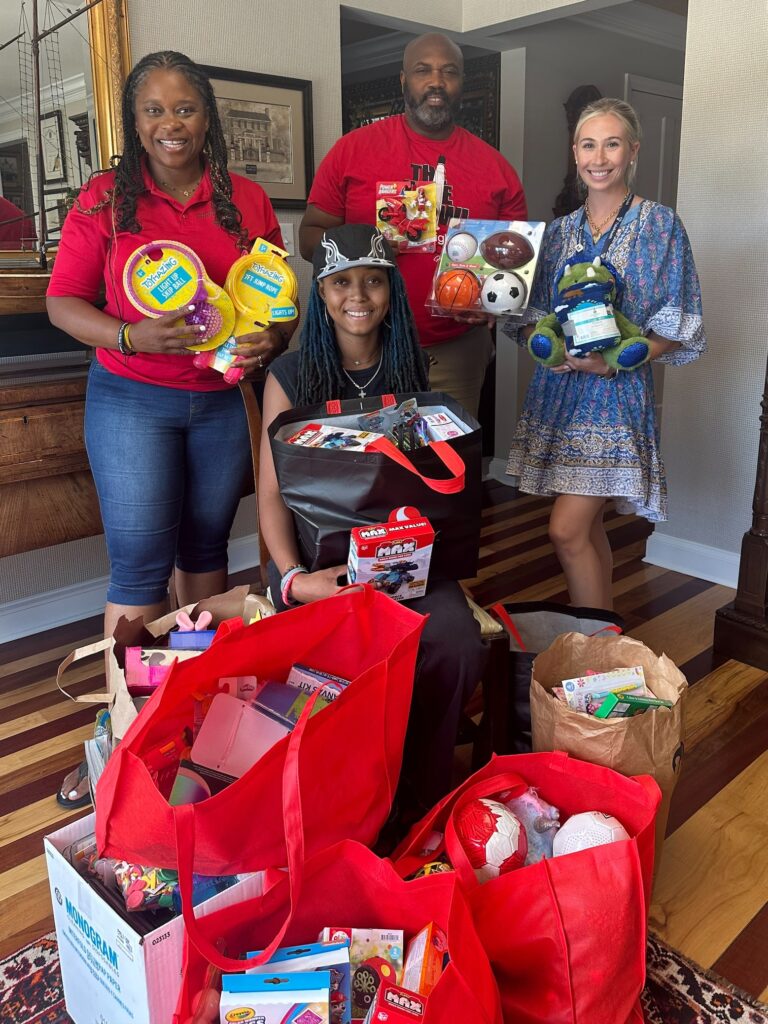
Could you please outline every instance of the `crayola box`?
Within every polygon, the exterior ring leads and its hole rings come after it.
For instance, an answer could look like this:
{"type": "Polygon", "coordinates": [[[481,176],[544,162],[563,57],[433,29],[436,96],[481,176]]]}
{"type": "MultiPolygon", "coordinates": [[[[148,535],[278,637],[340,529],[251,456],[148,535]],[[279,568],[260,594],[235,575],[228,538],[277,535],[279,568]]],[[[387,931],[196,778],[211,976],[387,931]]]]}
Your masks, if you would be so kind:
{"type": "MultiPolygon", "coordinates": [[[[292,947],[281,947],[276,950],[269,962],[249,969],[246,973],[263,974],[280,974],[287,972],[327,971],[330,976],[330,990],[329,1003],[331,1024],[351,1024],[351,998],[349,947],[346,937],[343,941],[332,943],[315,943],[292,947]]],[[[248,952],[247,957],[257,956],[260,951],[248,952]]]]}
{"type": "Polygon", "coordinates": [[[369,583],[375,588],[400,601],[410,600],[421,597],[426,593],[435,532],[427,518],[414,518],[372,526],[356,527],[351,530],[348,563],[348,578],[350,583],[369,583]]]}
{"type": "Polygon", "coordinates": [[[289,1021],[293,1024],[330,1024],[329,1002],[330,974],[327,970],[262,976],[247,974],[223,975],[220,1008],[220,1024],[285,1024],[289,1021]]]}

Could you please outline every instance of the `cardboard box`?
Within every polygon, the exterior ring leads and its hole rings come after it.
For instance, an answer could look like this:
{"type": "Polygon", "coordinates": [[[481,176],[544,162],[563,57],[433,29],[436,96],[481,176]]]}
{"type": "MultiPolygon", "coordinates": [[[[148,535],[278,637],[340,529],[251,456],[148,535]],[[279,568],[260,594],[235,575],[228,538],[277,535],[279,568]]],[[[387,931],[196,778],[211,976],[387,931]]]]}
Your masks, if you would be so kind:
{"type": "MultiPolygon", "coordinates": [[[[63,852],[72,844],[95,830],[93,813],[46,837],[44,843],[67,1011],[76,1024],[169,1024],[174,1013],[180,989],[184,927],[182,918],[178,917],[142,936],[73,868],[63,852]]],[[[224,907],[262,894],[262,877],[260,873],[238,883],[195,908],[198,918],[224,907]]]]}
{"type": "Polygon", "coordinates": [[[356,527],[351,530],[348,564],[348,576],[350,583],[369,583],[400,602],[425,596],[435,534],[429,520],[422,517],[389,522],[375,526],[356,527]]]}

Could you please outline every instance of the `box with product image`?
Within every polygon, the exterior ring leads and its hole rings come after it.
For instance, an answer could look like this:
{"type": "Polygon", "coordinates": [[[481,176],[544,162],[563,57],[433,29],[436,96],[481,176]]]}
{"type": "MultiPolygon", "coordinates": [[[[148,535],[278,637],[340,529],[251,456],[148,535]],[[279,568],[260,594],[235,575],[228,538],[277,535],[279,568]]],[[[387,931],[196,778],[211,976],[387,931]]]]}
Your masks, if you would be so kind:
{"type": "Polygon", "coordinates": [[[367,928],[337,927],[325,927],[318,938],[322,942],[348,941],[349,945],[352,1007],[352,1023],[364,1020],[373,1002],[377,990],[384,982],[398,984],[401,980],[403,968],[403,931],[394,929],[368,929],[367,928]]]}
{"type": "Polygon", "coordinates": [[[432,291],[426,303],[435,316],[452,316],[466,311],[503,317],[518,315],[527,307],[545,228],[545,222],[500,221],[463,219],[451,219],[445,243],[435,274],[432,291]]]}
{"type": "Polygon", "coordinates": [[[426,593],[435,533],[428,519],[416,516],[405,519],[392,518],[399,513],[395,510],[387,523],[372,526],[356,527],[351,530],[348,563],[348,578],[351,583],[369,583],[400,602],[421,597],[426,593]]]}
{"type": "Polygon", "coordinates": [[[379,181],[376,187],[376,225],[395,250],[414,252],[435,252],[437,233],[437,189],[434,183],[416,183],[404,181],[379,181]]]}
{"type": "MultiPolygon", "coordinates": [[[[265,975],[292,972],[327,971],[330,979],[329,1007],[331,1024],[351,1024],[351,1002],[349,945],[345,938],[343,942],[313,943],[300,946],[278,948],[268,963],[251,968],[246,972],[265,975]]],[[[260,951],[247,952],[248,958],[257,955],[260,951]]]]}
{"type": "Polygon", "coordinates": [[[220,1008],[220,1020],[224,1022],[242,1022],[248,1024],[330,1024],[329,1004],[330,974],[325,971],[260,976],[248,974],[223,975],[220,1008]]]}
{"type": "MultiPolygon", "coordinates": [[[[149,917],[148,912],[133,916],[125,912],[121,913],[71,865],[66,853],[69,847],[94,831],[95,816],[91,814],[45,837],[44,844],[67,1012],[76,1024],[167,1024],[172,1019],[180,989],[184,930],[182,917],[160,917],[157,928],[148,931],[142,925],[149,917]]],[[[196,907],[196,916],[202,916],[226,906],[261,895],[263,890],[263,879],[261,872],[244,879],[196,907]]]]}
{"type": "Polygon", "coordinates": [[[364,1024],[416,1024],[424,1018],[427,1002],[426,997],[414,991],[389,983],[385,983],[378,988],[375,998],[366,1016],[364,1024]]]}

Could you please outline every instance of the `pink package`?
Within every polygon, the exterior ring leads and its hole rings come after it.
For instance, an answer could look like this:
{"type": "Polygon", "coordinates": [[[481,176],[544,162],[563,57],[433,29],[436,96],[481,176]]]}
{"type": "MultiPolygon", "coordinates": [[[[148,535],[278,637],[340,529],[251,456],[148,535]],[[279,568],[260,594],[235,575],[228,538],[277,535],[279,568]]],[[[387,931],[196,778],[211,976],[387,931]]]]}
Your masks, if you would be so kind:
{"type": "Polygon", "coordinates": [[[150,696],[166,678],[176,660],[182,661],[199,655],[202,651],[164,648],[145,648],[134,646],[125,648],[125,679],[127,688],[131,696],[150,696]]]}
{"type": "Polygon", "coordinates": [[[213,699],[191,749],[190,759],[200,765],[239,778],[247,771],[276,743],[291,731],[285,725],[266,715],[250,703],[220,692],[213,699]]]}

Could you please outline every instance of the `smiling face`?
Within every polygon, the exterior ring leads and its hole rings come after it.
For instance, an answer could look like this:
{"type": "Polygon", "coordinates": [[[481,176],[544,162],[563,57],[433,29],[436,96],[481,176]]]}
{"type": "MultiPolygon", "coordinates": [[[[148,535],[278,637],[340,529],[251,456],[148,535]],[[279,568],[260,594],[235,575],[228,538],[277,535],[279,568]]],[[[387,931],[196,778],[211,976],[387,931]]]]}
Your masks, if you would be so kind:
{"type": "Polygon", "coordinates": [[[177,180],[184,184],[200,173],[201,158],[209,122],[203,97],[180,71],[157,69],[150,72],[137,88],[134,107],[137,133],[147,155],[151,171],[156,180],[177,180]]]}
{"type": "Polygon", "coordinates": [[[460,49],[443,35],[431,34],[416,39],[406,47],[400,79],[402,87],[407,120],[413,129],[421,134],[438,136],[447,134],[453,126],[455,114],[460,104],[463,81],[463,60],[460,49]]]}
{"type": "Polygon", "coordinates": [[[375,341],[378,337],[379,328],[389,309],[390,289],[389,277],[386,269],[374,267],[354,267],[325,277],[318,281],[318,290],[326,306],[328,316],[335,325],[336,337],[343,354],[349,355],[365,341],[375,341]],[[349,346],[355,347],[347,351],[349,346]]]}
{"type": "Polygon", "coordinates": [[[626,125],[617,115],[608,113],[591,117],[583,123],[573,148],[578,174],[590,191],[622,193],[626,188],[628,170],[639,149],[639,142],[629,142],[626,125]]]}

